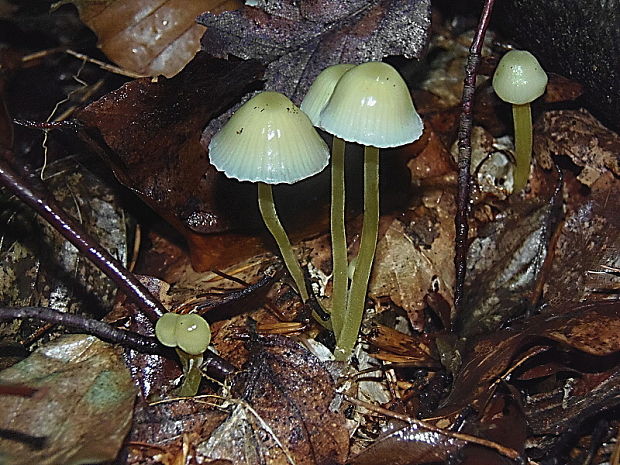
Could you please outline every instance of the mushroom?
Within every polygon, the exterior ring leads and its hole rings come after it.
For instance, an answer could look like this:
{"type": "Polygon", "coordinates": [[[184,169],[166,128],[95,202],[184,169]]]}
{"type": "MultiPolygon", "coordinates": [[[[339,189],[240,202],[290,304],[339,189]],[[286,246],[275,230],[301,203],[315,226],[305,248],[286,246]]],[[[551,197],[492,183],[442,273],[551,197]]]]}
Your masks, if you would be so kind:
{"type": "Polygon", "coordinates": [[[344,73],[338,82],[328,103],[320,114],[319,127],[336,136],[350,142],[356,142],[365,146],[364,163],[364,217],[359,251],[340,331],[336,336],[337,344],[335,355],[337,359],[344,360],[348,358],[356,342],[364,310],[368,284],[377,242],[379,215],[379,148],[400,146],[417,140],[423,132],[423,123],[415,109],[407,86],[397,71],[389,64],[378,62],[369,62],[357,66],[344,73]]]}
{"type": "Polygon", "coordinates": [[[203,359],[203,354],[206,350],[211,339],[211,333],[209,325],[200,315],[194,314],[181,315],[174,313],[165,313],[156,323],[155,332],[157,339],[165,346],[175,348],[182,364],[184,375],[183,383],[177,394],[184,397],[195,395],[198,391],[201,379],[201,374],[199,368],[203,359]]]}
{"type": "Polygon", "coordinates": [[[238,180],[258,183],[258,206],[265,224],[276,241],[287,268],[293,279],[304,302],[309,298],[302,270],[286,233],[277,215],[272,190],[272,184],[291,184],[319,173],[325,168],[329,160],[329,150],[326,144],[316,131],[308,117],[285,96],[276,92],[261,92],[242,105],[224,126],[211,140],[209,147],[209,155],[212,165],[227,176],[238,180]]]}
{"type": "Polygon", "coordinates": [[[530,52],[525,51],[511,50],[502,57],[493,76],[493,87],[497,95],[503,100],[512,104],[513,120],[515,135],[515,162],[513,192],[519,191],[525,187],[529,175],[532,150],[532,123],[530,103],[542,95],[545,91],[548,79],[546,74],[537,60],[530,52]]]}
{"type": "MultiPolygon", "coordinates": [[[[341,326],[341,318],[346,307],[348,280],[347,271],[348,267],[345,222],[345,177],[344,173],[345,165],[345,144],[344,140],[334,135],[332,141],[331,180],[331,204],[330,213],[332,256],[332,281],[333,285],[331,323],[335,334],[339,333],[341,326]]],[[[314,81],[303,100],[300,107],[308,116],[315,126],[319,124],[320,114],[328,102],[337,83],[344,73],[355,66],[351,64],[339,64],[328,67],[321,72],[314,81]]]]}

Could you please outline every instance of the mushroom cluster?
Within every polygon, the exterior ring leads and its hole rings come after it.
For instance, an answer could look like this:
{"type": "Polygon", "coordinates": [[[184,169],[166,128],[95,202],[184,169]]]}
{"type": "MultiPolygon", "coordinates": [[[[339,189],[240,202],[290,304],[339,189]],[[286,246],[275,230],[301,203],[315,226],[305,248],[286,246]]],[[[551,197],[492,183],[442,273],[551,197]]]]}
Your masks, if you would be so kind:
{"type": "Polygon", "coordinates": [[[156,338],[165,346],[175,348],[182,364],[184,375],[183,383],[177,394],[182,397],[195,395],[198,391],[201,379],[201,374],[199,368],[203,358],[202,354],[206,351],[211,339],[211,333],[209,325],[200,315],[194,314],[181,315],[174,313],[167,313],[158,319],[155,329],[156,338]]]}
{"type": "Polygon", "coordinates": [[[337,359],[344,360],[349,357],[357,339],[365,307],[367,290],[377,242],[379,218],[379,149],[400,146],[417,140],[423,132],[423,123],[415,108],[406,84],[398,72],[390,65],[380,62],[369,62],[348,68],[346,64],[328,68],[319,75],[302,104],[302,108],[311,108],[313,121],[317,126],[334,135],[333,149],[335,172],[331,181],[337,185],[332,187],[332,235],[334,278],[334,297],[332,303],[332,322],[337,344],[335,354],[337,359]],[[348,294],[346,288],[346,237],[344,229],[344,143],[340,144],[339,139],[364,145],[364,215],[359,253],[355,260],[355,266],[348,294]],[[316,102],[324,102],[322,109],[316,102]]]}
{"type": "Polygon", "coordinates": [[[278,244],[281,254],[304,302],[308,299],[303,273],[289,240],[277,216],[271,188],[272,184],[296,182],[319,173],[329,162],[329,149],[314,128],[313,124],[333,135],[332,154],[332,190],[331,217],[334,291],[332,299],[331,324],[337,340],[336,359],[345,360],[349,357],[357,339],[365,306],[368,284],[377,242],[379,217],[379,149],[403,145],[417,140],[422,135],[423,123],[415,109],[408,89],[403,79],[391,65],[379,62],[369,62],[356,66],[349,64],[335,65],[324,70],[313,83],[299,109],[284,95],[273,92],[261,92],[241,106],[209,144],[209,155],[212,165],[231,178],[258,183],[258,203],[264,222],[278,244]],[[355,259],[355,268],[349,287],[345,218],[345,175],[344,171],[345,141],[364,145],[364,216],[359,254],[355,259]]]}

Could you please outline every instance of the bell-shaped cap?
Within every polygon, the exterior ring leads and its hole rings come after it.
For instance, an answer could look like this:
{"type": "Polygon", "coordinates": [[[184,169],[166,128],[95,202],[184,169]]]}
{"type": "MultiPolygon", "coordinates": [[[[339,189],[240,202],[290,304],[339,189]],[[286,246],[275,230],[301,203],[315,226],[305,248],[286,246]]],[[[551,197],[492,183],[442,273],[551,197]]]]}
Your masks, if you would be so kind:
{"type": "Polygon", "coordinates": [[[383,148],[400,146],[417,140],[423,132],[423,123],[415,109],[408,89],[402,77],[392,66],[381,62],[368,62],[354,67],[345,73],[338,82],[328,103],[321,113],[319,127],[347,141],[383,148]]]}
{"type": "Polygon", "coordinates": [[[548,78],[538,61],[530,52],[525,51],[511,50],[502,57],[494,74],[492,84],[497,95],[504,101],[514,104],[524,104],[529,103],[541,96],[544,92],[547,84],[548,78]]]}
{"type": "Polygon", "coordinates": [[[320,114],[328,102],[339,80],[345,72],[346,72],[355,66],[352,64],[340,64],[326,67],[316,78],[307,92],[300,106],[301,110],[305,112],[316,127],[319,124],[320,114]]]}
{"type": "Polygon", "coordinates": [[[262,92],[241,106],[224,126],[212,139],[209,145],[209,155],[212,165],[229,177],[242,181],[261,182],[272,184],[286,183],[291,184],[316,174],[323,170],[329,162],[329,150],[326,144],[318,134],[308,117],[285,96],[276,92],[262,92]]]}
{"type": "Polygon", "coordinates": [[[175,313],[166,313],[157,320],[155,332],[157,338],[164,346],[171,347],[176,347],[177,343],[176,328],[180,315],[175,313]]]}
{"type": "Polygon", "coordinates": [[[192,355],[201,355],[207,348],[211,339],[211,331],[208,323],[200,315],[194,314],[186,314],[179,317],[176,328],[177,344],[180,349],[192,355]]]}

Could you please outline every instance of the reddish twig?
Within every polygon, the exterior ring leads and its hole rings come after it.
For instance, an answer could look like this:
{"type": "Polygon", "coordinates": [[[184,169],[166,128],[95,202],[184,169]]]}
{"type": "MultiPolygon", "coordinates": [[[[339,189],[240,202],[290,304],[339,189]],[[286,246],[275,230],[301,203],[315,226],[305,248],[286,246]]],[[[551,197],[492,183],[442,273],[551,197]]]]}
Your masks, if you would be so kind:
{"type": "Polygon", "coordinates": [[[130,298],[136,302],[139,308],[151,321],[155,322],[166,310],[160,302],[152,296],[145,286],[116,259],[85,231],[83,227],[62,209],[47,191],[32,188],[26,180],[18,176],[12,169],[6,160],[12,158],[10,152],[0,158],[0,183],[26,204],[34,210],[104,273],[130,298]]]}
{"type": "MultiPolygon", "coordinates": [[[[169,357],[174,357],[174,351],[159,344],[156,338],[117,328],[107,323],[79,315],[65,313],[47,307],[24,307],[20,308],[6,307],[0,307],[0,320],[31,318],[53,323],[58,323],[70,328],[77,329],[87,334],[93,335],[101,339],[127,347],[143,353],[149,353],[169,357]]],[[[223,358],[208,350],[203,355],[204,360],[201,369],[214,379],[223,379],[234,372],[235,368],[223,358]]]]}
{"type": "Polygon", "coordinates": [[[470,209],[471,185],[470,167],[471,161],[471,136],[473,119],[472,115],[476,78],[481,58],[481,53],[485,35],[488,27],[494,2],[494,0],[485,0],[484,6],[476,32],[471,45],[465,69],[465,74],[458,134],[458,172],[457,211],[455,219],[456,236],[455,241],[455,255],[454,260],[456,273],[455,282],[454,303],[456,314],[460,312],[463,304],[465,276],[466,274],[468,245],[468,235],[469,229],[468,220],[470,209]]]}

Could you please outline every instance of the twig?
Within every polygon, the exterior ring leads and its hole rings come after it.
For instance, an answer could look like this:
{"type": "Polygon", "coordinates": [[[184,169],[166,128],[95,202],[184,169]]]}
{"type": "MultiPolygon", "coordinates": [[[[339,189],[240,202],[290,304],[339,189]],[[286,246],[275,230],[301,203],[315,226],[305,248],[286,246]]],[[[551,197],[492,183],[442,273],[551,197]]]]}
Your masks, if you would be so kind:
{"type": "Polygon", "coordinates": [[[479,23],[471,45],[465,69],[465,74],[458,134],[458,175],[457,210],[455,218],[455,255],[454,260],[456,273],[454,298],[455,314],[452,318],[460,313],[463,303],[465,277],[467,265],[468,237],[469,228],[468,219],[470,208],[471,184],[470,168],[471,160],[471,136],[473,120],[472,114],[474,98],[476,78],[481,58],[481,53],[486,31],[488,27],[494,3],[494,0],[485,0],[485,2],[479,23]]]}
{"type": "MultiPolygon", "coordinates": [[[[149,353],[169,357],[174,357],[174,352],[160,344],[156,338],[146,336],[133,332],[117,328],[107,323],[79,315],[65,313],[47,307],[24,307],[20,308],[6,307],[0,307],[0,320],[19,318],[32,318],[49,322],[58,323],[71,328],[77,329],[100,338],[100,339],[119,344],[143,353],[149,353]]],[[[235,367],[218,355],[208,349],[203,355],[204,360],[201,369],[210,376],[220,381],[236,371],[235,367]]]]}
{"type": "Polygon", "coordinates": [[[120,329],[98,320],[85,317],[81,315],[71,314],[44,307],[24,307],[20,308],[8,307],[0,307],[0,320],[32,318],[39,320],[61,324],[65,326],[83,331],[85,333],[93,335],[103,340],[123,345],[141,352],[151,353],[161,355],[167,355],[167,349],[160,344],[155,338],[146,336],[133,332],[120,329]]]}
{"type": "Polygon", "coordinates": [[[86,232],[83,227],[62,209],[51,195],[42,189],[35,191],[25,179],[20,179],[12,169],[6,160],[12,159],[12,152],[0,157],[0,183],[26,204],[34,210],[104,273],[131,299],[135,301],[139,308],[153,323],[167,311],[160,302],[151,295],[147,288],[116,259],[86,232]]]}
{"type": "Polygon", "coordinates": [[[521,455],[516,450],[504,446],[498,443],[478,437],[443,429],[401,413],[391,411],[368,402],[361,401],[350,396],[344,395],[345,400],[355,405],[362,407],[380,414],[386,416],[397,419],[425,430],[434,432],[444,436],[452,438],[469,443],[475,444],[492,449],[504,456],[519,463],[528,463],[533,464],[533,462],[525,461],[521,455]]]}

